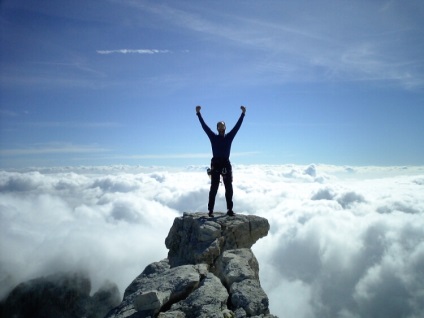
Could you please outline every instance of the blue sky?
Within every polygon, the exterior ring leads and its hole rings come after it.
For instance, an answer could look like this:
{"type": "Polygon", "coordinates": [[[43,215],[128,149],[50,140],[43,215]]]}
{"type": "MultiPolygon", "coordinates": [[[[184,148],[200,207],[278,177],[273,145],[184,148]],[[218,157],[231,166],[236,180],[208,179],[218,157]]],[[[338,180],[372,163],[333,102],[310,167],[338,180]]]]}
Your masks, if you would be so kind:
{"type": "Polygon", "coordinates": [[[195,105],[202,105],[203,118],[213,128],[218,120],[225,120],[229,129],[234,125],[240,114],[240,104],[247,107],[246,118],[233,144],[231,161],[236,164],[300,164],[319,163],[345,165],[424,165],[424,113],[424,3],[420,1],[143,1],[130,0],[110,1],[42,1],[3,0],[0,5],[1,44],[0,53],[0,168],[18,168],[34,166],[93,165],[125,164],[134,165],[208,165],[211,154],[209,142],[195,115],[195,105]]]}

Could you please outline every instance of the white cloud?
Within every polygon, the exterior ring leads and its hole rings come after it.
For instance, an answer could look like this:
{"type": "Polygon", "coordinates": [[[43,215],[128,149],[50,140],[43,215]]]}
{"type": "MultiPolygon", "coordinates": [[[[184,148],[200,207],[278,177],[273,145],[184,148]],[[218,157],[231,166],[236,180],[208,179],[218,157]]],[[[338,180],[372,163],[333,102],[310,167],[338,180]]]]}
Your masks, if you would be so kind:
{"type": "Polygon", "coordinates": [[[97,53],[100,54],[116,54],[114,53],[123,54],[156,54],[171,53],[171,51],[169,50],[148,49],[147,49],[119,49],[115,50],[97,50],[97,53]]]}
{"type": "Polygon", "coordinates": [[[24,148],[20,148],[0,149],[0,156],[11,156],[32,155],[55,154],[65,154],[88,153],[98,153],[111,151],[105,148],[102,148],[96,145],[76,145],[65,143],[45,143],[47,144],[32,145],[34,146],[24,148]]]}
{"type": "MultiPolygon", "coordinates": [[[[271,227],[269,235],[256,243],[253,248],[261,267],[261,282],[270,299],[272,313],[282,317],[312,318],[317,317],[421,317],[424,313],[422,298],[424,294],[424,201],[423,194],[424,167],[349,167],[314,165],[305,166],[287,165],[283,166],[234,166],[234,199],[236,212],[260,215],[269,219],[271,227]]],[[[151,262],[160,260],[168,254],[163,242],[175,217],[186,211],[206,211],[209,180],[203,167],[189,167],[185,169],[117,166],[104,167],[54,168],[23,172],[0,171],[0,296],[20,281],[61,270],[83,268],[91,274],[95,288],[106,279],[117,282],[121,291],[151,262]]],[[[217,198],[216,210],[225,210],[224,188],[220,187],[217,198]]]]}

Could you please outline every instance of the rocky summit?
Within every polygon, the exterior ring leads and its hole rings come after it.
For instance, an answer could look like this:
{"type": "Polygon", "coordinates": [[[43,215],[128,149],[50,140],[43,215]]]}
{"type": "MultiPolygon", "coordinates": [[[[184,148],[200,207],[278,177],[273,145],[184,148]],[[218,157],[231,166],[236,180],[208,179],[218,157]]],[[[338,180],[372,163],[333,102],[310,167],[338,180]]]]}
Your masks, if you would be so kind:
{"type": "Polygon", "coordinates": [[[252,245],[259,239],[267,235],[270,227],[268,221],[264,218],[252,215],[238,215],[231,217],[223,213],[215,213],[215,217],[209,218],[206,213],[184,213],[182,217],[176,218],[165,240],[166,246],[169,250],[167,258],[149,265],[144,270],[127,288],[122,302],[108,313],[107,318],[122,318],[127,317],[138,318],[149,317],[168,318],[172,317],[179,318],[233,318],[256,317],[268,318],[277,317],[270,314],[268,297],[261,286],[259,278],[259,264],[251,249],[252,245]]]}

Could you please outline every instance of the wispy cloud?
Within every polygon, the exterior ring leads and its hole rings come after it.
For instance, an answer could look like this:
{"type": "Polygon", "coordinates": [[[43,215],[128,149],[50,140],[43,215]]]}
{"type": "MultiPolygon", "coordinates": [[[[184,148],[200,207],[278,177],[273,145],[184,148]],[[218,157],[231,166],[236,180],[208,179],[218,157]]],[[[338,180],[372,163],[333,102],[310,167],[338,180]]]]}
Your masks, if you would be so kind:
{"type": "Polygon", "coordinates": [[[96,129],[117,128],[122,127],[122,124],[115,122],[72,122],[52,121],[47,122],[35,122],[24,124],[31,127],[42,128],[58,128],[65,129],[63,128],[74,129],[96,129]]]}
{"type": "MultiPolygon", "coordinates": [[[[123,126],[121,123],[115,122],[77,122],[69,121],[71,122],[59,121],[47,121],[43,122],[27,122],[13,123],[13,127],[35,128],[40,129],[48,129],[52,128],[65,129],[108,129],[119,128],[123,126]]],[[[14,112],[8,113],[2,113],[0,110],[0,116],[16,117],[20,115],[14,112]]],[[[25,111],[24,114],[28,114],[25,111]]]]}
{"type": "MultiPolygon", "coordinates": [[[[392,18],[397,15],[398,4],[391,2],[383,7],[375,4],[360,4],[341,10],[335,15],[333,9],[325,6],[310,6],[306,9],[301,5],[275,5],[271,8],[277,12],[281,10],[285,15],[296,14],[296,19],[273,19],[274,15],[266,11],[260,11],[270,17],[265,20],[259,17],[253,18],[237,13],[217,11],[195,5],[180,7],[154,4],[146,5],[131,1],[126,4],[155,15],[160,19],[175,26],[211,36],[221,43],[226,40],[249,49],[260,50],[266,54],[266,58],[261,57],[256,64],[252,63],[252,68],[263,74],[268,74],[268,80],[281,81],[374,81],[393,82],[407,89],[422,88],[424,81],[422,71],[423,60],[413,51],[404,49],[412,47],[410,41],[416,37],[416,28],[413,21],[392,18]],[[321,13],[322,19],[310,19],[310,15],[313,10],[321,13]],[[339,19],[353,21],[348,24],[340,24],[339,19]],[[201,14],[207,10],[208,14],[201,14]],[[305,12],[300,15],[298,11],[305,12]]],[[[406,11],[414,9],[411,7],[405,7],[406,11]]],[[[415,51],[419,52],[421,48],[417,47],[415,51]]]]}
{"type": "Polygon", "coordinates": [[[0,156],[15,156],[34,155],[57,154],[64,154],[93,153],[106,152],[110,150],[108,149],[102,148],[95,145],[79,145],[67,144],[54,143],[50,144],[45,144],[22,148],[18,148],[0,149],[0,156]]]}
{"type": "Polygon", "coordinates": [[[148,49],[147,49],[119,49],[115,50],[97,50],[96,52],[99,54],[105,54],[103,55],[112,54],[160,54],[171,53],[171,51],[169,50],[148,49]]]}

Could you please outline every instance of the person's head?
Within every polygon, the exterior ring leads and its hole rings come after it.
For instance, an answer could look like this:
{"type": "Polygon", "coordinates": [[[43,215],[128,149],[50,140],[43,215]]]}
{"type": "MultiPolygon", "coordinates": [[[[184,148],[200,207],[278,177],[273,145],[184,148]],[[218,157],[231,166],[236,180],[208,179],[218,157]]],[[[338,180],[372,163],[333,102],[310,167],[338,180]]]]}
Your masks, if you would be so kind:
{"type": "Polygon", "coordinates": [[[217,123],[217,129],[220,135],[221,135],[225,134],[226,126],[224,121],[221,121],[217,123]]]}

